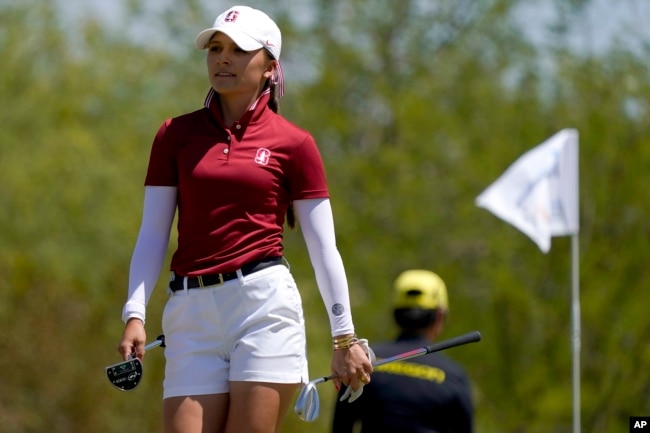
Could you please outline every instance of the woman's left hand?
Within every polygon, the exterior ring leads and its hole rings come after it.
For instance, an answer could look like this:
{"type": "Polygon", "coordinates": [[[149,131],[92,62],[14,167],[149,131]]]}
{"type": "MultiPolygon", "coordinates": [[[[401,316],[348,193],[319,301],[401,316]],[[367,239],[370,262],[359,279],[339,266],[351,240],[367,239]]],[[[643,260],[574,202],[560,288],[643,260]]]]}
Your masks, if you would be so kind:
{"type": "Polygon", "coordinates": [[[373,370],[371,356],[372,351],[368,346],[367,340],[362,340],[346,349],[335,349],[331,366],[331,372],[337,376],[333,380],[336,389],[340,389],[341,384],[348,386],[351,391],[348,395],[353,394],[353,396],[349,401],[353,401],[360,396],[364,385],[370,383],[370,376],[373,370]]]}

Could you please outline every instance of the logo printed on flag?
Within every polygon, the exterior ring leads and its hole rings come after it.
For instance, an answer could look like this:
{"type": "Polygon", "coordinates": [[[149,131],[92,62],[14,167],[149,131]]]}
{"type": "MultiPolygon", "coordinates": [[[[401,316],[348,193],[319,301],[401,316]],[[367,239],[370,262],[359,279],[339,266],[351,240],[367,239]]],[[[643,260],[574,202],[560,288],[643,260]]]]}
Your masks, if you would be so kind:
{"type": "Polygon", "coordinates": [[[578,132],[574,129],[563,129],[536,147],[523,154],[492,184],[476,198],[476,205],[485,208],[500,218],[514,226],[532,239],[545,254],[550,250],[551,237],[575,234],[579,232],[578,215],[578,132]]]}

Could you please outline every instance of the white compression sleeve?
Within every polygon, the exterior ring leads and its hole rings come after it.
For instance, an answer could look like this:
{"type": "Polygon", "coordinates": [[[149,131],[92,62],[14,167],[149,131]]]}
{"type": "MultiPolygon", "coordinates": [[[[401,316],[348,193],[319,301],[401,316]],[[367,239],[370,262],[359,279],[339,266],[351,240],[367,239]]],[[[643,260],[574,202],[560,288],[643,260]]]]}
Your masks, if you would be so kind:
{"type": "Polygon", "coordinates": [[[331,206],[329,199],[295,200],[294,205],[315,274],[320,293],[328,313],[331,327],[332,336],[354,333],[349,297],[348,284],[342,259],[336,245],[334,224],[331,206]]]}
{"type": "Polygon", "coordinates": [[[171,228],[176,208],[177,187],[146,186],[145,192],[142,221],[137,240],[132,256],[129,275],[128,292],[127,300],[122,311],[122,319],[125,323],[129,318],[140,318],[144,323],[146,314],[146,306],[157,282],[164,262],[169,242],[171,228]]]}

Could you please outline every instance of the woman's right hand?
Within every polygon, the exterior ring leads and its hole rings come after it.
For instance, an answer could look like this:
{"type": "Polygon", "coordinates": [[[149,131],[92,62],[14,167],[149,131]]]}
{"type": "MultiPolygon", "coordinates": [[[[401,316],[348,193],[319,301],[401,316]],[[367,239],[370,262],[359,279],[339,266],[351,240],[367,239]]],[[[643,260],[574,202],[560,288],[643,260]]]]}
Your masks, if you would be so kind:
{"type": "Polygon", "coordinates": [[[122,356],[123,360],[127,360],[134,356],[138,358],[142,361],[145,353],[146,334],[143,322],[137,318],[130,318],[127,322],[124,329],[121,341],[117,349],[122,356]]]}

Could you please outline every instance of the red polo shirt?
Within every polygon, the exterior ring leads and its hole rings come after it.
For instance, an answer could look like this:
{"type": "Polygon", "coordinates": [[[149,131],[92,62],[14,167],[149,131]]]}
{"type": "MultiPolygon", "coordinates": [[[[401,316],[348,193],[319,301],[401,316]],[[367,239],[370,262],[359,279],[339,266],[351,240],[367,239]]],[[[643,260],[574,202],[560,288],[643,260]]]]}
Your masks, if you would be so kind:
{"type": "Polygon", "coordinates": [[[161,126],[153,142],[145,186],[174,186],[178,188],[178,246],[172,257],[171,268],[180,275],[190,276],[233,271],[246,263],[268,257],[283,255],[282,235],[286,212],[290,201],[302,199],[328,198],[328,190],[322,161],[314,139],[308,132],[291,123],[267,107],[269,96],[266,92],[231,129],[224,127],[216,94],[211,92],[203,109],[167,120],[161,126]]]}

